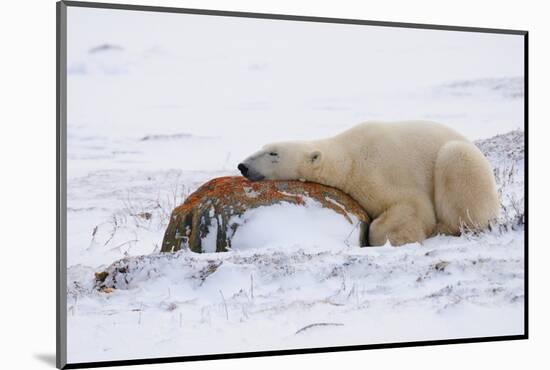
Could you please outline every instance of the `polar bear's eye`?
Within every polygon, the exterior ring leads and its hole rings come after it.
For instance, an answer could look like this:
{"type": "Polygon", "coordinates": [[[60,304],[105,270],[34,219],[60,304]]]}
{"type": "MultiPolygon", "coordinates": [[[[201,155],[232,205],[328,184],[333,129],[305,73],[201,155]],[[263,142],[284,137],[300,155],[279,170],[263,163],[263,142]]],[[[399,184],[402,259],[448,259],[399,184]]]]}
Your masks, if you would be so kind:
{"type": "Polygon", "coordinates": [[[277,156],[279,155],[275,152],[270,152],[269,155],[272,156],[277,156]]]}

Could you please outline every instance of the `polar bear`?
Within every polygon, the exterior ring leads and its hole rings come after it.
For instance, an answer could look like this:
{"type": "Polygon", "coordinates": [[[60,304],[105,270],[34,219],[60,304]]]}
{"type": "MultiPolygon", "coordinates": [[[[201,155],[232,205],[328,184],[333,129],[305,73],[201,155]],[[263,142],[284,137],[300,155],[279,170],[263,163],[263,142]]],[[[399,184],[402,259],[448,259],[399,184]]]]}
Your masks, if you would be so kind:
{"type": "Polygon", "coordinates": [[[311,181],[334,187],[347,193],[359,202],[373,220],[369,230],[369,245],[383,245],[388,241],[394,246],[421,241],[436,234],[459,235],[463,229],[478,230],[485,229],[497,214],[499,203],[494,176],[490,164],[478,148],[455,130],[438,123],[421,121],[383,122],[378,121],[362,123],[331,138],[309,141],[294,141],[268,144],[239,164],[238,168],[245,177],[252,181],[267,179],[311,181]]]}

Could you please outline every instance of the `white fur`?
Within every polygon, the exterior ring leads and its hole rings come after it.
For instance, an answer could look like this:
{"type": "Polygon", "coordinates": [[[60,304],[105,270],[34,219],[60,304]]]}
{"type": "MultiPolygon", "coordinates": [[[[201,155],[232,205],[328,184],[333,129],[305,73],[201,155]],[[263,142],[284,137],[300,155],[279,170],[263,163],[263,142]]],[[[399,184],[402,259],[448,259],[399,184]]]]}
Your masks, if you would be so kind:
{"type": "Polygon", "coordinates": [[[478,230],[485,228],[496,215],[498,208],[498,200],[494,177],[490,165],[478,148],[457,132],[443,125],[431,122],[410,121],[397,123],[365,122],[331,138],[313,141],[276,143],[269,144],[242,162],[249,168],[252,179],[279,179],[292,180],[303,179],[335,187],[349,194],[361,204],[373,219],[369,232],[370,245],[382,245],[388,240],[394,245],[420,241],[436,233],[458,235],[463,227],[478,230]]]}

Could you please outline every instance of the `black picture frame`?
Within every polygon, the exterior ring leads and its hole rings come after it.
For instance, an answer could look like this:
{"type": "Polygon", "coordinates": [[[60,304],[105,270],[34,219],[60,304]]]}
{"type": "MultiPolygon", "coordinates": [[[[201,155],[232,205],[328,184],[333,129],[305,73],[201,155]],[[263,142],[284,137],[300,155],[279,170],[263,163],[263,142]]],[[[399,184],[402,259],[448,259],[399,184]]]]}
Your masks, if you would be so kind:
{"type": "Polygon", "coordinates": [[[56,71],[56,121],[57,127],[56,160],[57,175],[56,194],[57,207],[56,218],[57,243],[56,254],[56,364],[59,369],[68,369],[195,361],[318,353],[405,347],[429,346],[455,344],[519,340],[529,339],[529,298],[528,239],[529,235],[528,184],[529,163],[528,158],[529,130],[528,115],[529,117],[528,31],[520,30],[393,22],[351,19],[227,11],[151,6],[71,1],[59,1],[56,5],[57,56],[56,71]],[[66,236],[67,206],[67,86],[67,11],[68,7],[78,7],[135,11],[173,13],[278,20],[346,24],[421,29],[519,35],[524,37],[524,110],[525,160],[524,194],[525,198],[524,291],[524,333],[519,335],[433,340],[344,346],[235,353],[224,353],[209,355],[183,356],[155,358],[147,358],[79,363],[67,363],[67,291],[67,240],[66,236]]]}

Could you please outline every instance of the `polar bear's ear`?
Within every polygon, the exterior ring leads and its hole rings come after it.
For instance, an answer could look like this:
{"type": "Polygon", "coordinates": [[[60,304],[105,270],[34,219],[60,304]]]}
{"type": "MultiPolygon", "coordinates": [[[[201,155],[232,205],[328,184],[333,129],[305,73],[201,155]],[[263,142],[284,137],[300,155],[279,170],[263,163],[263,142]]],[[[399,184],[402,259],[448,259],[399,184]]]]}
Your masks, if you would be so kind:
{"type": "Polygon", "coordinates": [[[321,151],[317,150],[315,150],[309,154],[309,160],[312,165],[317,166],[321,163],[322,154],[321,151]]]}

